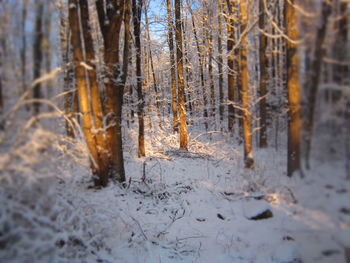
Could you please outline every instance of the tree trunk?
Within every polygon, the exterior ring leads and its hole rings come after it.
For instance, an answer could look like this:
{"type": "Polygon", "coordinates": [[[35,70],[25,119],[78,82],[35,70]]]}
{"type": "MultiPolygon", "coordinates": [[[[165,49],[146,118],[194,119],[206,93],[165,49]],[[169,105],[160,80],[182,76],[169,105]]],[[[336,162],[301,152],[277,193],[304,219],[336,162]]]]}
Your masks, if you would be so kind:
{"type": "Polygon", "coordinates": [[[300,162],[301,126],[302,128],[301,115],[301,101],[299,71],[300,64],[299,63],[299,57],[297,44],[295,43],[299,38],[299,30],[297,21],[296,10],[294,6],[295,0],[290,0],[285,7],[286,30],[287,34],[290,39],[287,44],[287,78],[288,100],[289,104],[288,135],[288,160],[287,175],[292,176],[296,172],[301,171],[300,162]]]}
{"type": "MultiPolygon", "coordinates": [[[[242,97],[243,119],[243,123],[244,145],[244,159],[246,168],[254,168],[253,148],[252,139],[251,115],[250,102],[249,74],[248,63],[248,34],[246,34],[242,36],[241,59],[242,84],[242,97]]],[[[246,30],[248,23],[248,9],[246,0],[241,0],[240,6],[241,8],[241,13],[242,33],[246,30]]]]}
{"type": "Polygon", "coordinates": [[[170,55],[171,77],[171,86],[172,100],[173,122],[173,126],[174,132],[178,132],[178,127],[179,121],[178,116],[177,105],[176,74],[175,56],[174,45],[174,40],[173,33],[174,27],[173,16],[172,11],[171,0],[167,0],[167,6],[168,28],[168,40],[170,55]]]}
{"type": "MultiPolygon", "coordinates": [[[[3,100],[4,102],[3,95],[3,63],[3,53],[2,44],[0,41],[0,117],[3,111],[4,105],[3,100]]],[[[0,123],[0,129],[3,129],[3,123],[0,123]]]]}
{"type": "Polygon", "coordinates": [[[210,19],[212,15],[212,10],[211,12],[209,5],[207,8],[207,19],[205,19],[205,26],[206,36],[208,43],[208,49],[209,63],[208,68],[209,80],[210,92],[211,112],[211,116],[213,119],[215,124],[216,101],[215,96],[215,91],[213,73],[213,39],[211,27],[211,23],[210,19]]]}
{"type": "Polygon", "coordinates": [[[181,0],[175,0],[175,12],[176,36],[176,47],[177,45],[176,52],[177,67],[178,81],[178,101],[180,120],[180,149],[188,150],[188,137],[186,117],[185,102],[184,80],[183,63],[182,39],[181,16],[181,0]]]}
{"type": "MultiPolygon", "coordinates": [[[[260,65],[260,77],[259,84],[260,106],[259,108],[260,112],[260,123],[259,144],[260,148],[267,148],[267,111],[266,106],[268,82],[268,66],[267,43],[267,38],[265,34],[261,32],[260,35],[259,57],[260,65]]],[[[266,24],[265,19],[264,0],[259,0],[259,26],[261,30],[264,30],[266,24]]]]}
{"type": "Polygon", "coordinates": [[[197,33],[193,12],[189,2],[187,2],[191,17],[193,32],[195,38],[197,50],[198,60],[199,58],[200,76],[201,84],[203,99],[203,107],[204,107],[203,112],[205,127],[207,131],[208,128],[208,122],[207,124],[208,115],[207,106],[208,102],[206,94],[206,91],[204,79],[204,61],[202,55],[198,38],[197,33]]]}
{"type": "Polygon", "coordinates": [[[332,6],[328,2],[324,0],[322,4],[321,11],[321,19],[320,23],[317,28],[313,55],[311,59],[310,67],[308,76],[307,81],[305,86],[309,93],[308,96],[308,117],[305,124],[304,129],[306,133],[305,142],[305,163],[307,168],[310,169],[310,157],[312,137],[312,132],[314,125],[314,115],[316,104],[316,99],[317,97],[320,78],[320,73],[323,59],[326,53],[324,42],[326,34],[328,19],[331,14],[332,10],[332,6]]]}
{"type": "Polygon", "coordinates": [[[101,169],[107,171],[101,175],[96,183],[98,185],[106,186],[108,182],[108,175],[107,170],[109,165],[108,148],[106,140],[106,135],[104,129],[103,123],[103,119],[104,115],[101,102],[100,92],[97,80],[96,67],[94,63],[96,58],[94,49],[94,45],[92,37],[91,32],[89,13],[88,4],[87,0],[79,0],[81,21],[81,25],[83,33],[83,37],[85,50],[86,61],[87,69],[86,68],[89,82],[90,91],[93,119],[94,134],[96,141],[98,149],[100,160],[101,169]]]}
{"type": "MultiPolygon", "coordinates": [[[[33,51],[33,76],[34,80],[39,78],[41,74],[42,61],[43,55],[42,47],[43,31],[42,18],[43,20],[43,4],[41,0],[37,0],[36,3],[37,4],[35,24],[35,31],[33,51]]],[[[39,99],[42,97],[41,90],[41,84],[39,83],[34,86],[33,91],[33,98],[35,99],[39,99]]],[[[40,109],[40,103],[36,102],[33,105],[33,114],[36,115],[39,113],[40,109]]]]}
{"type": "Polygon", "coordinates": [[[139,157],[145,156],[144,128],[144,99],[142,89],[142,84],[141,61],[141,45],[140,36],[141,32],[140,27],[141,20],[142,0],[137,0],[139,1],[133,0],[132,5],[133,3],[133,20],[134,32],[136,52],[136,69],[137,83],[138,105],[138,117],[139,121],[138,152],[139,157]]]}
{"type": "Polygon", "coordinates": [[[121,76],[121,70],[119,58],[119,46],[120,32],[123,19],[124,1],[106,0],[96,0],[96,7],[99,19],[99,23],[103,39],[104,47],[104,62],[105,66],[104,75],[104,79],[106,90],[106,105],[105,110],[109,151],[111,163],[110,166],[110,173],[112,177],[120,182],[125,182],[125,175],[122,138],[122,107],[124,90],[118,87],[118,80],[121,76]],[[105,12],[104,3],[108,7],[105,12]]]}
{"type": "Polygon", "coordinates": [[[94,128],[93,121],[91,104],[90,104],[88,87],[87,76],[85,68],[83,65],[84,61],[80,26],[79,19],[78,3],[77,0],[69,0],[69,23],[72,36],[72,42],[74,59],[75,69],[75,73],[78,91],[80,107],[83,118],[83,129],[86,141],[90,156],[90,163],[93,174],[99,178],[101,185],[104,185],[108,182],[104,180],[107,178],[108,180],[108,174],[105,165],[101,161],[98,149],[98,146],[96,138],[94,134],[94,128]]]}
{"type": "Polygon", "coordinates": [[[64,92],[66,93],[64,99],[64,107],[66,118],[65,124],[65,128],[67,136],[71,137],[75,137],[74,125],[72,109],[73,101],[73,96],[76,95],[76,91],[72,92],[70,90],[72,86],[73,81],[71,77],[74,73],[73,66],[68,66],[70,54],[71,48],[70,41],[70,33],[69,26],[67,23],[67,17],[65,17],[65,12],[63,4],[60,8],[60,40],[61,56],[62,64],[64,69],[63,86],[64,92]]]}
{"type": "Polygon", "coordinates": [[[182,22],[183,38],[184,45],[183,50],[184,48],[183,57],[184,55],[185,71],[186,78],[185,91],[185,99],[187,95],[186,106],[186,111],[190,113],[191,117],[193,115],[193,111],[191,95],[190,86],[190,82],[192,78],[192,74],[191,70],[190,63],[188,56],[188,46],[187,44],[185,24],[183,20],[182,22]]]}
{"type": "Polygon", "coordinates": [[[192,82],[192,74],[191,69],[190,62],[188,58],[188,47],[186,38],[185,34],[185,30],[183,27],[184,45],[183,49],[184,47],[185,69],[186,80],[185,91],[185,97],[186,95],[188,99],[186,101],[186,110],[190,113],[191,117],[193,114],[193,110],[192,103],[190,86],[190,82],[192,82]]]}
{"type": "Polygon", "coordinates": [[[235,28],[234,7],[234,2],[227,1],[228,16],[227,21],[227,63],[228,71],[227,75],[228,87],[228,129],[229,131],[233,132],[235,120],[235,110],[234,103],[236,103],[235,94],[235,70],[234,63],[235,65],[234,50],[233,50],[235,43],[235,30],[238,30],[235,28]]]}
{"type": "MultiPolygon", "coordinates": [[[[27,77],[26,70],[26,45],[27,47],[26,40],[26,32],[25,27],[26,29],[27,10],[27,1],[23,1],[22,5],[22,17],[21,26],[22,44],[20,53],[21,57],[21,63],[22,63],[21,67],[22,81],[22,89],[23,93],[25,92],[27,88],[26,85],[26,75],[27,77]]],[[[28,106],[27,108],[26,106],[27,110],[29,110],[28,106]]]]}
{"type": "Polygon", "coordinates": [[[149,60],[152,78],[153,80],[153,86],[155,94],[155,102],[157,110],[157,114],[160,122],[160,126],[159,124],[160,128],[162,124],[161,112],[161,108],[160,104],[159,99],[158,87],[154,67],[152,52],[151,47],[151,39],[150,34],[148,17],[147,12],[148,12],[146,7],[145,10],[145,17],[146,29],[146,33],[148,45],[148,50],[149,60]]]}
{"type": "MultiPolygon", "coordinates": [[[[43,35],[43,43],[42,48],[44,53],[43,53],[45,60],[45,71],[48,75],[51,71],[51,63],[52,49],[50,37],[52,28],[51,27],[51,20],[52,16],[51,11],[51,3],[47,2],[45,6],[45,10],[43,30],[44,34],[43,35]]],[[[52,96],[52,80],[47,80],[45,84],[46,96],[49,100],[52,96]]],[[[47,111],[52,111],[52,107],[48,105],[47,111]]]]}
{"type": "Polygon", "coordinates": [[[349,1],[336,1],[332,0],[334,1],[329,1],[331,5],[331,3],[335,2],[339,5],[339,9],[337,18],[338,18],[335,24],[336,37],[336,41],[334,41],[333,48],[333,53],[334,59],[341,63],[336,63],[333,67],[333,78],[334,82],[340,85],[348,85],[350,80],[349,79],[349,65],[347,57],[343,55],[348,53],[348,46],[349,40],[348,42],[349,26],[349,16],[348,11],[349,1]]]}
{"type": "Polygon", "coordinates": [[[218,10],[219,10],[218,19],[218,57],[217,59],[218,63],[219,85],[219,111],[220,119],[221,123],[223,120],[224,110],[223,99],[224,101],[223,81],[223,59],[222,38],[222,4],[221,0],[217,0],[218,10]]]}

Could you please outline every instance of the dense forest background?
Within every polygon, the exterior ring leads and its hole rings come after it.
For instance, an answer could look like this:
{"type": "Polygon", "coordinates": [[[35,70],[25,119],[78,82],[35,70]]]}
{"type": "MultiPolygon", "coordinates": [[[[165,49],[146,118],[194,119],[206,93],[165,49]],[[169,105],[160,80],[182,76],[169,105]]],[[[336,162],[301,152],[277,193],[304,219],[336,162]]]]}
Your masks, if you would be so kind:
{"type": "Polygon", "coordinates": [[[350,224],[348,203],[350,175],[350,2],[346,0],[301,1],[263,0],[66,0],[54,1],[32,0],[0,0],[0,262],[24,262],[28,256],[35,262],[82,262],[153,262],[157,261],[216,262],[210,255],[223,254],[221,262],[272,262],[350,262],[348,233],[350,224]],[[272,217],[276,225],[287,223],[288,230],[268,226],[266,232],[274,241],[262,240],[256,230],[243,222],[234,210],[241,204],[243,208],[242,218],[272,217]],[[234,231],[231,224],[248,232],[247,240],[228,238],[225,233],[234,231]],[[299,215],[308,222],[316,222],[304,236],[302,224],[292,223],[292,218],[299,215]],[[272,248],[280,239],[294,244],[273,251],[256,249],[263,247],[272,248]],[[189,223],[176,223],[192,217],[197,225],[185,231],[189,223]],[[223,228],[206,216],[215,210],[213,218],[227,223],[223,228]],[[211,223],[212,232],[204,234],[204,223],[211,223]],[[311,248],[306,245],[314,238],[316,245],[311,248]],[[125,248],[131,255],[118,256],[125,248]],[[186,232],[191,233],[190,237],[177,237],[186,232]]]}

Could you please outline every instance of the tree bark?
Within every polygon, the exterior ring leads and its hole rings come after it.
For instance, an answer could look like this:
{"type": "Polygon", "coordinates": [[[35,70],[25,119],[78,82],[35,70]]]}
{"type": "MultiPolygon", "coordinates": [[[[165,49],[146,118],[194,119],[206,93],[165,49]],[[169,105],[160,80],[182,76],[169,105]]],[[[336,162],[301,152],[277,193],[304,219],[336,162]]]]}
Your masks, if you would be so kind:
{"type": "Polygon", "coordinates": [[[203,112],[204,122],[206,130],[208,129],[208,125],[207,121],[208,117],[208,113],[207,109],[208,101],[206,94],[206,91],[204,79],[204,62],[201,51],[199,42],[195,23],[194,19],[194,15],[191,7],[189,2],[187,1],[187,3],[189,11],[190,11],[192,24],[193,32],[195,38],[197,50],[198,60],[199,58],[200,76],[201,84],[203,99],[203,108],[204,106],[203,112]]]}
{"type": "Polygon", "coordinates": [[[301,171],[300,162],[301,126],[302,128],[301,113],[301,105],[300,82],[299,70],[300,62],[297,43],[293,42],[299,40],[299,30],[297,20],[296,11],[294,6],[295,0],[290,0],[285,7],[286,28],[287,34],[290,39],[287,44],[287,82],[289,110],[288,113],[289,117],[288,122],[288,160],[287,174],[290,178],[295,172],[301,171]]]}
{"type": "Polygon", "coordinates": [[[335,24],[336,37],[336,41],[334,41],[333,49],[333,53],[334,59],[341,63],[336,63],[333,67],[333,78],[334,82],[340,85],[345,85],[349,84],[349,63],[347,63],[345,54],[348,52],[348,46],[349,40],[348,42],[349,26],[349,16],[348,11],[349,1],[339,1],[329,0],[330,4],[334,2],[339,6],[338,18],[335,24]],[[347,82],[343,81],[347,80],[347,82]]]}
{"type": "Polygon", "coordinates": [[[173,15],[172,11],[171,0],[167,0],[167,6],[168,28],[168,42],[170,54],[171,77],[171,86],[172,100],[173,122],[173,126],[174,132],[178,132],[179,118],[178,120],[177,102],[176,71],[175,58],[174,43],[174,39],[173,35],[174,27],[173,15]]]}
{"type": "Polygon", "coordinates": [[[105,178],[109,179],[108,178],[108,174],[103,162],[101,161],[98,149],[98,144],[96,138],[94,134],[94,128],[92,114],[92,110],[89,98],[88,84],[87,79],[87,75],[84,65],[83,67],[84,59],[80,25],[79,21],[78,4],[77,0],[69,0],[69,23],[72,36],[73,56],[74,54],[75,73],[79,97],[79,102],[81,111],[83,118],[83,129],[86,141],[90,156],[90,163],[93,174],[98,177],[102,185],[106,184],[105,178]]]}
{"type": "MultiPolygon", "coordinates": [[[[260,42],[259,49],[260,73],[259,87],[260,103],[260,108],[259,106],[260,114],[260,121],[259,144],[260,148],[267,148],[267,106],[266,108],[268,81],[268,66],[267,43],[267,36],[262,32],[260,33],[259,42],[260,42]]],[[[259,29],[264,30],[266,24],[265,19],[265,15],[264,0],[259,0],[259,29]]]]}
{"type": "Polygon", "coordinates": [[[151,46],[151,39],[150,34],[148,17],[147,12],[147,8],[145,8],[145,17],[146,29],[146,33],[148,44],[148,50],[149,60],[152,78],[153,80],[153,86],[155,94],[155,101],[157,110],[157,114],[160,122],[160,127],[162,122],[161,113],[161,106],[159,101],[159,97],[158,88],[154,66],[152,53],[151,46]]]}
{"type": "Polygon", "coordinates": [[[119,48],[120,32],[123,19],[124,1],[122,0],[117,1],[113,0],[96,0],[96,7],[99,19],[99,23],[103,39],[104,47],[104,62],[105,66],[104,75],[104,79],[106,91],[106,97],[105,110],[109,151],[111,163],[110,166],[110,176],[120,182],[125,182],[125,174],[123,153],[122,132],[122,107],[124,90],[118,87],[118,80],[121,76],[121,68],[119,58],[119,48]],[[108,6],[105,12],[105,5],[108,6]]]}
{"type": "Polygon", "coordinates": [[[94,134],[98,148],[99,155],[100,159],[100,168],[106,171],[100,176],[96,182],[96,185],[106,186],[108,182],[109,176],[107,171],[109,164],[108,149],[108,145],[106,141],[106,135],[104,130],[103,119],[104,115],[101,101],[100,92],[97,80],[96,67],[94,62],[96,58],[94,48],[93,37],[92,39],[89,14],[88,4],[87,0],[79,0],[80,11],[81,21],[81,26],[83,33],[84,46],[85,48],[86,64],[89,68],[86,69],[89,82],[92,110],[93,122],[94,134]]]}
{"type": "MultiPolygon", "coordinates": [[[[22,5],[22,15],[21,20],[22,18],[21,25],[21,31],[22,39],[20,55],[21,55],[21,60],[22,66],[21,64],[22,83],[22,89],[23,93],[25,92],[27,88],[26,85],[26,75],[27,77],[26,70],[26,45],[27,47],[26,41],[27,43],[26,33],[25,26],[26,28],[27,10],[27,1],[23,1],[22,5]]],[[[29,110],[28,106],[27,108],[26,106],[27,110],[29,110]]]]}
{"type": "Polygon", "coordinates": [[[204,22],[205,26],[206,36],[206,38],[208,42],[208,58],[209,56],[208,67],[209,80],[210,92],[211,112],[211,116],[213,119],[215,124],[216,103],[215,94],[215,90],[213,74],[213,37],[211,27],[211,23],[210,19],[212,15],[212,11],[211,11],[209,6],[207,6],[207,17],[204,22]]]}
{"type": "MultiPolygon", "coordinates": [[[[246,168],[254,168],[253,146],[252,139],[251,115],[250,102],[249,74],[248,63],[248,34],[244,33],[242,37],[241,58],[242,85],[242,96],[243,118],[243,123],[244,145],[244,160],[246,168]]],[[[248,8],[246,0],[241,0],[240,6],[241,10],[241,14],[242,32],[243,32],[247,29],[248,21],[248,8]]]]}
{"type": "Polygon", "coordinates": [[[175,0],[175,13],[176,35],[175,33],[176,41],[176,47],[177,45],[176,52],[177,65],[178,83],[178,102],[180,118],[180,149],[188,150],[188,137],[186,117],[185,102],[184,80],[183,63],[182,39],[181,16],[181,0],[175,0]]]}
{"type": "Polygon", "coordinates": [[[235,94],[235,66],[234,50],[233,50],[235,43],[235,30],[238,30],[235,28],[234,7],[235,3],[228,1],[227,2],[228,15],[227,22],[227,63],[228,71],[227,75],[228,87],[228,125],[228,130],[233,132],[235,120],[235,110],[234,103],[236,103],[235,94]]]}
{"type": "Polygon", "coordinates": [[[65,15],[64,4],[60,8],[60,39],[61,57],[63,68],[64,68],[63,87],[64,92],[66,92],[64,99],[64,107],[66,118],[65,124],[65,128],[67,136],[72,137],[72,138],[76,136],[74,129],[74,125],[72,108],[74,95],[76,95],[77,91],[71,92],[70,90],[72,86],[73,81],[71,77],[74,75],[74,70],[73,66],[68,66],[70,58],[70,54],[71,48],[70,40],[71,36],[67,19],[65,15]]]}
{"type": "Polygon", "coordinates": [[[137,83],[138,105],[138,117],[139,121],[138,150],[138,156],[140,157],[145,156],[144,127],[144,115],[145,117],[144,108],[144,98],[142,90],[142,83],[141,60],[141,43],[140,36],[141,32],[140,28],[141,18],[142,4],[142,0],[133,0],[132,5],[133,3],[133,20],[134,32],[136,52],[136,69],[137,83]]]}
{"type": "Polygon", "coordinates": [[[309,107],[306,123],[305,121],[304,129],[306,133],[305,142],[305,163],[307,168],[310,169],[310,157],[312,138],[312,132],[314,125],[314,115],[316,104],[316,100],[318,92],[320,77],[320,73],[323,59],[326,53],[326,48],[325,50],[324,44],[326,33],[328,19],[332,12],[332,8],[331,4],[324,0],[322,3],[321,12],[321,19],[320,23],[317,28],[315,40],[314,45],[314,51],[311,60],[309,72],[306,84],[306,89],[309,92],[308,97],[308,109],[309,107]]]}
{"type": "Polygon", "coordinates": [[[221,0],[217,0],[218,10],[219,10],[218,19],[218,59],[217,57],[218,64],[219,84],[219,111],[220,119],[221,123],[223,121],[224,111],[224,107],[223,103],[224,99],[223,82],[223,59],[222,38],[222,4],[221,0]]]}
{"type": "MultiPolygon", "coordinates": [[[[43,31],[42,18],[43,20],[43,4],[41,0],[37,0],[36,3],[37,4],[35,24],[35,31],[33,51],[33,59],[34,63],[33,68],[33,76],[34,80],[39,78],[41,74],[42,61],[43,55],[42,47],[43,31]]],[[[41,84],[39,83],[33,87],[33,97],[34,99],[38,99],[42,97],[41,90],[41,84]]],[[[40,109],[40,103],[36,102],[33,105],[33,114],[36,115],[39,113],[40,109]]]]}
{"type": "MultiPolygon", "coordinates": [[[[47,75],[51,72],[52,54],[52,49],[50,37],[52,28],[51,27],[51,21],[52,15],[50,11],[51,7],[51,2],[47,2],[45,5],[44,23],[43,28],[43,46],[42,44],[43,53],[45,60],[45,71],[47,75]]],[[[52,80],[47,80],[45,84],[46,96],[49,100],[52,96],[52,80]]],[[[52,111],[52,107],[48,105],[47,111],[52,111]]]]}

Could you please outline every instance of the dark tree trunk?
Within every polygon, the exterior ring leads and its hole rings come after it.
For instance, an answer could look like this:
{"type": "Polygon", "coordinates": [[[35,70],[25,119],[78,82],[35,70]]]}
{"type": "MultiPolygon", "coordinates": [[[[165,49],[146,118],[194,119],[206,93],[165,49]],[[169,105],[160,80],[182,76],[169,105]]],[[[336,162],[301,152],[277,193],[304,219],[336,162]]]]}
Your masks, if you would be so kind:
{"type": "Polygon", "coordinates": [[[133,0],[132,4],[133,4],[132,8],[133,12],[133,20],[134,32],[136,52],[136,69],[137,83],[138,105],[138,117],[139,121],[138,152],[139,157],[145,156],[144,129],[144,115],[145,117],[144,108],[144,98],[142,90],[142,83],[141,60],[141,42],[140,37],[141,31],[140,27],[141,19],[142,4],[142,0],[133,0]]]}
{"type": "Polygon", "coordinates": [[[306,133],[305,142],[305,163],[307,168],[310,168],[310,157],[312,137],[312,132],[314,125],[314,115],[316,104],[316,100],[318,92],[320,77],[320,73],[323,59],[326,53],[326,48],[325,50],[324,44],[326,33],[328,19],[331,14],[332,10],[332,6],[328,2],[324,0],[322,4],[321,11],[321,19],[320,23],[317,28],[315,40],[314,45],[314,50],[313,55],[311,59],[309,71],[306,84],[305,85],[309,93],[308,96],[308,114],[306,122],[306,125],[304,125],[304,129],[306,133]]]}
{"type": "Polygon", "coordinates": [[[218,60],[217,58],[218,63],[219,85],[219,103],[220,101],[219,107],[219,111],[220,119],[221,123],[223,121],[224,111],[224,106],[223,102],[224,100],[223,81],[223,58],[222,39],[222,4],[221,0],[217,0],[218,8],[219,8],[218,21],[218,60]]]}
{"type": "Polygon", "coordinates": [[[194,19],[194,15],[191,7],[189,3],[187,2],[191,17],[193,32],[195,38],[197,50],[198,60],[199,58],[200,76],[201,86],[202,90],[203,102],[203,114],[204,118],[205,128],[208,129],[208,125],[207,121],[208,117],[208,113],[207,109],[208,101],[206,94],[206,91],[204,79],[204,62],[200,47],[195,23],[194,19]]]}
{"type": "Polygon", "coordinates": [[[234,52],[233,48],[235,44],[235,30],[237,30],[234,15],[234,2],[227,1],[228,16],[227,21],[227,63],[228,71],[227,75],[228,87],[228,130],[233,132],[235,120],[235,110],[234,103],[236,103],[235,95],[236,91],[235,82],[235,61],[234,52]]]}
{"type": "Polygon", "coordinates": [[[174,43],[174,36],[173,38],[174,26],[173,15],[172,11],[171,0],[167,0],[168,28],[168,40],[170,55],[171,77],[171,86],[172,100],[173,122],[173,126],[174,132],[178,132],[178,127],[179,121],[178,117],[177,100],[176,74],[175,56],[174,43]]]}
{"type": "MultiPolygon", "coordinates": [[[[260,122],[259,145],[261,149],[267,147],[267,108],[266,108],[268,81],[268,66],[267,43],[267,38],[265,34],[261,32],[260,35],[259,57],[260,65],[260,77],[259,84],[260,106],[259,108],[260,112],[260,122]]],[[[266,24],[265,19],[264,0],[260,0],[259,3],[259,26],[261,30],[264,30],[266,24]]]]}
{"type": "MultiPolygon", "coordinates": [[[[26,85],[26,75],[27,77],[26,70],[26,45],[27,47],[26,41],[27,43],[26,36],[26,32],[25,27],[26,29],[27,10],[27,1],[23,1],[22,12],[21,31],[22,39],[20,55],[21,55],[21,60],[22,66],[21,64],[22,83],[22,91],[25,92],[27,88],[26,85]]],[[[28,110],[29,110],[28,106],[27,109],[28,110]]]]}
{"type": "MultiPolygon", "coordinates": [[[[43,16],[43,12],[44,8],[43,4],[41,0],[37,0],[36,2],[37,6],[36,10],[35,29],[34,43],[33,50],[33,63],[34,61],[33,70],[33,76],[34,80],[38,79],[41,75],[41,71],[43,54],[42,46],[43,32],[43,20],[42,22],[43,16]]],[[[33,97],[34,99],[38,99],[42,98],[41,88],[41,84],[37,83],[33,88],[33,97]]],[[[40,103],[36,102],[33,105],[33,114],[36,115],[40,112],[40,103]]]]}
{"type": "Polygon", "coordinates": [[[120,182],[125,182],[125,174],[123,153],[122,132],[122,107],[124,90],[119,88],[117,80],[121,77],[121,68],[119,58],[119,43],[121,26],[123,21],[124,1],[122,0],[117,1],[113,0],[96,0],[96,7],[99,19],[99,23],[103,39],[104,47],[104,61],[105,67],[104,74],[104,78],[106,90],[106,94],[105,113],[108,117],[106,121],[107,127],[107,135],[109,143],[109,152],[111,160],[110,171],[112,177],[120,182]],[[104,6],[108,6],[107,10],[104,6]]]}

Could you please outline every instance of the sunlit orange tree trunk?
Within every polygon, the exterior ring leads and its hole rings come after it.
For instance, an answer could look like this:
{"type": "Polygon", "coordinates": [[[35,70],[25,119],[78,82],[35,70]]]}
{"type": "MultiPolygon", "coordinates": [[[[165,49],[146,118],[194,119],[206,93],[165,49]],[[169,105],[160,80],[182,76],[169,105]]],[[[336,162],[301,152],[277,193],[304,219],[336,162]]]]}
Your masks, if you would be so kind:
{"type": "Polygon", "coordinates": [[[242,85],[242,99],[243,121],[243,125],[244,147],[244,160],[246,168],[253,168],[254,166],[253,151],[252,132],[250,101],[249,73],[248,64],[248,33],[243,31],[247,30],[248,22],[248,8],[246,0],[241,0],[240,4],[241,12],[242,33],[243,32],[242,38],[241,57],[241,63],[242,85]]]}
{"type": "MultiPolygon", "coordinates": [[[[69,22],[71,33],[71,40],[73,48],[73,53],[75,69],[75,75],[79,98],[79,102],[83,123],[83,130],[90,156],[90,163],[93,173],[97,178],[95,182],[99,185],[105,186],[108,181],[108,162],[102,152],[105,148],[105,144],[99,140],[99,136],[96,136],[96,126],[93,119],[97,120],[96,116],[94,116],[89,97],[93,95],[93,93],[89,94],[89,84],[86,77],[89,77],[89,82],[94,81],[93,78],[96,77],[94,69],[89,67],[88,62],[84,56],[82,33],[81,31],[79,15],[79,7],[83,7],[81,10],[81,16],[84,17],[86,10],[84,10],[84,0],[80,0],[80,6],[77,0],[69,0],[69,22]]],[[[85,51],[86,57],[90,57],[92,55],[90,49],[86,47],[89,43],[89,39],[85,46],[86,50],[85,51]]],[[[83,27],[83,34],[85,39],[89,38],[83,27]]],[[[90,86],[90,90],[94,89],[93,84],[90,86]]]]}
{"type": "Polygon", "coordinates": [[[115,179],[121,182],[125,182],[125,177],[123,157],[121,125],[123,94],[126,79],[128,58],[130,8],[128,4],[124,19],[124,1],[100,0],[95,1],[103,40],[104,62],[102,73],[106,94],[106,100],[103,108],[100,91],[103,84],[98,81],[95,62],[96,58],[94,47],[94,42],[91,33],[88,0],[69,0],[69,25],[71,33],[71,40],[74,57],[74,62],[76,82],[79,98],[79,104],[82,115],[84,136],[89,150],[91,167],[94,175],[96,175],[95,184],[103,186],[107,185],[109,178],[115,179]],[[125,18],[125,27],[124,66],[119,66],[119,38],[120,28],[125,18]]]}
{"type": "Polygon", "coordinates": [[[175,33],[176,41],[176,55],[177,65],[178,87],[178,104],[180,119],[180,148],[183,149],[188,150],[188,137],[186,117],[185,100],[184,80],[183,59],[182,39],[181,6],[181,0],[175,0],[175,13],[176,35],[175,33]]]}
{"type": "Polygon", "coordinates": [[[299,74],[300,61],[298,51],[297,41],[299,38],[299,30],[297,20],[297,15],[294,0],[291,0],[286,3],[285,9],[286,29],[288,38],[287,47],[287,81],[289,109],[288,130],[288,140],[287,175],[292,176],[294,172],[300,171],[300,155],[301,133],[302,122],[301,121],[301,105],[300,82],[300,72],[299,74]]]}

